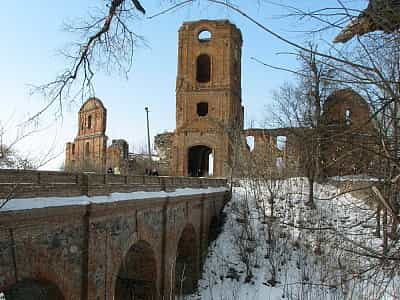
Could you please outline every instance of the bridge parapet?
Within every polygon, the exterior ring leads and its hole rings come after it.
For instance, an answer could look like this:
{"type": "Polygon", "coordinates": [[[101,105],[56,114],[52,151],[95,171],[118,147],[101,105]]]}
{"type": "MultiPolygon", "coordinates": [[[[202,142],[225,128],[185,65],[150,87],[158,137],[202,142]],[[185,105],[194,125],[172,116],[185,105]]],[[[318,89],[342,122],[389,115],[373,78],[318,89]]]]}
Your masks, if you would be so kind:
{"type": "Polygon", "coordinates": [[[118,192],[125,193],[139,191],[173,191],[178,188],[195,188],[222,187],[227,185],[227,180],[218,178],[200,178],[180,177],[158,176],[124,176],[109,174],[102,175],[98,174],[80,173],[73,173],[50,171],[5,170],[0,170],[0,198],[6,198],[10,196],[19,198],[38,197],[46,197],[59,196],[68,197],[85,195],[89,196],[102,195],[107,195],[111,193],[118,192]]]}

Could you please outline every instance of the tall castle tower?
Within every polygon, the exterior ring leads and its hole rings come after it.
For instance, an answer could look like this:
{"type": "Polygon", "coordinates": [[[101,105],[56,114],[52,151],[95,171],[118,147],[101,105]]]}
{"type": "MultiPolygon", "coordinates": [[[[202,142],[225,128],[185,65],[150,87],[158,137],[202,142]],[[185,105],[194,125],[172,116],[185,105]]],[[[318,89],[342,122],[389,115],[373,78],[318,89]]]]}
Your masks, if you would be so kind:
{"type": "Polygon", "coordinates": [[[172,174],[186,176],[226,176],[230,173],[231,159],[233,148],[231,134],[234,130],[243,128],[243,108],[241,104],[241,58],[242,36],[240,31],[237,27],[226,20],[199,20],[201,21],[183,23],[179,31],[178,68],[176,87],[176,130],[172,150],[172,174]]]}
{"type": "Polygon", "coordinates": [[[106,169],[106,150],[107,136],[105,135],[106,127],[106,109],[101,101],[96,98],[89,98],[82,106],[79,111],[78,126],[78,133],[73,143],[67,143],[66,148],[66,152],[65,171],[92,171],[100,173],[104,173],[106,169]]]}

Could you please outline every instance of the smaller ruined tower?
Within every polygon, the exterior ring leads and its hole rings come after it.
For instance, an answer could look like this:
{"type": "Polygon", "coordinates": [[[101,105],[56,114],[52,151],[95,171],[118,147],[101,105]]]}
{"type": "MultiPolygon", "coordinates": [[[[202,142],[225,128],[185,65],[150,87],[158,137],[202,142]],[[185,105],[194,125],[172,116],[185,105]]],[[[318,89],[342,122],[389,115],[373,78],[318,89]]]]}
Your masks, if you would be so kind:
{"type": "Polygon", "coordinates": [[[107,112],[102,102],[96,98],[89,98],[81,107],[78,114],[78,133],[73,143],[67,143],[66,150],[65,171],[90,171],[104,174],[106,166],[106,150],[107,136],[105,135],[106,127],[106,116],[107,112]]]}

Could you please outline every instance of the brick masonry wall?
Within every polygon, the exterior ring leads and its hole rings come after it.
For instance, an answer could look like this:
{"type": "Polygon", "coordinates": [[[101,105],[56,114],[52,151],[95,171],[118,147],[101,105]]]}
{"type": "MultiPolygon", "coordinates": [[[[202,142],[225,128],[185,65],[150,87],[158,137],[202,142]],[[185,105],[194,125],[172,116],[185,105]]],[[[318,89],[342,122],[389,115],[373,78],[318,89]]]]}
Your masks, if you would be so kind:
{"type": "Polygon", "coordinates": [[[67,197],[85,195],[91,196],[98,195],[104,195],[116,192],[157,191],[171,191],[179,188],[194,187],[192,188],[211,187],[226,186],[227,182],[225,179],[209,178],[195,178],[175,177],[153,176],[124,176],[107,174],[103,175],[78,173],[55,172],[45,171],[5,170],[0,170],[0,199],[9,197],[16,198],[44,197],[55,196],[60,196],[67,197]]]}
{"type": "MultiPolygon", "coordinates": [[[[193,235],[196,241],[195,262],[197,266],[194,270],[200,270],[201,259],[207,248],[208,233],[211,219],[217,217],[229,196],[226,192],[157,199],[137,200],[81,206],[57,207],[34,209],[27,211],[13,211],[0,213],[0,291],[5,291],[23,279],[44,280],[58,287],[65,299],[112,299],[116,292],[118,275],[122,264],[129,264],[130,249],[144,243],[151,249],[156,270],[155,279],[155,292],[158,298],[169,295],[173,291],[175,283],[171,273],[174,269],[176,255],[179,243],[186,228],[193,228],[193,235]]],[[[122,187],[130,182],[144,186],[153,185],[160,189],[162,181],[166,190],[186,186],[199,187],[209,185],[220,185],[227,182],[223,180],[166,177],[162,178],[153,177],[97,176],[88,176],[86,186],[94,185],[122,187]]],[[[41,181],[54,183],[54,177],[59,182],[77,180],[81,183],[81,174],[55,174],[51,172],[20,172],[16,175],[11,171],[0,172],[0,182],[4,184],[15,178],[28,183],[37,182],[39,176],[41,181]]],[[[146,269],[152,266],[145,264],[140,267],[146,269]]],[[[135,275],[134,280],[141,279],[135,275]]]]}

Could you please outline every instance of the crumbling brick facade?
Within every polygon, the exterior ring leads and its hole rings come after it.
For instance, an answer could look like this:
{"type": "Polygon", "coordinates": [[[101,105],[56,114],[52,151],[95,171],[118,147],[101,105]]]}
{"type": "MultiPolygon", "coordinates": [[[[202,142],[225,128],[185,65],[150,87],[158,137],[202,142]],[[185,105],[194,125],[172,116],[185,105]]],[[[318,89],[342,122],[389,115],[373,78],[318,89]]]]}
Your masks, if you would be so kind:
{"type": "Polygon", "coordinates": [[[370,174],[376,172],[378,167],[376,154],[378,150],[379,139],[377,130],[374,124],[371,120],[369,105],[361,96],[351,89],[343,89],[336,91],[329,96],[324,103],[322,123],[323,133],[323,141],[321,145],[322,165],[325,176],[349,175],[358,174],[370,174]]]}
{"type": "MultiPolygon", "coordinates": [[[[161,160],[165,166],[169,166],[170,174],[184,176],[230,176],[235,159],[252,160],[253,167],[261,168],[266,167],[276,168],[276,172],[284,166],[287,175],[304,175],[309,163],[305,157],[306,146],[304,138],[313,135],[310,128],[243,129],[243,108],[241,104],[241,55],[242,37],[239,29],[228,21],[199,20],[201,21],[183,23],[179,31],[178,70],[176,88],[176,130],[172,133],[160,135],[157,144],[157,151],[162,154],[161,160]],[[255,147],[253,151],[245,147],[247,136],[253,136],[255,147]],[[284,139],[284,145],[278,145],[280,137],[284,139]]],[[[320,138],[322,174],[326,176],[357,174],[366,172],[375,167],[373,155],[365,149],[376,141],[377,132],[373,124],[369,121],[369,108],[367,103],[351,89],[337,90],[327,99],[323,109],[322,134],[320,138]]]]}
{"type": "Polygon", "coordinates": [[[78,114],[78,133],[73,143],[67,143],[66,150],[65,171],[91,171],[101,173],[105,173],[106,163],[106,152],[107,136],[105,135],[106,127],[106,120],[107,112],[102,102],[96,98],[89,98],[82,106],[78,114]]]}
{"type": "Polygon", "coordinates": [[[102,101],[97,98],[89,98],[82,106],[78,114],[78,132],[77,136],[72,143],[67,143],[66,148],[65,171],[72,172],[79,172],[84,171],[102,174],[106,173],[108,169],[112,169],[113,173],[124,175],[139,175],[144,173],[144,164],[136,160],[133,156],[129,154],[129,145],[125,140],[121,139],[112,140],[111,145],[107,147],[107,142],[108,138],[105,133],[106,131],[107,111],[102,101]]]}
{"type": "Polygon", "coordinates": [[[172,153],[171,148],[172,150],[172,146],[174,135],[175,134],[171,132],[167,132],[165,133],[157,134],[154,138],[154,146],[157,153],[159,157],[159,173],[162,174],[166,174],[166,175],[170,174],[171,163],[172,157],[171,158],[172,153]]]}
{"type": "Polygon", "coordinates": [[[277,175],[283,171],[287,175],[304,175],[305,164],[302,157],[301,137],[305,135],[308,129],[303,128],[282,128],[268,129],[250,128],[242,131],[243,140],[251,136],[254,140],[253,150],[247,145],[247,141],[241,142],[248,147],[242,149],[241,158],[242,161],[238,164],[244,167],[257,168],[262,173],[271,176],[277,175]]]}
{"type": "Polygon", "coordinates": [[[254,138],[254,149],[245,148],[244,159],[248,166],[266,170],[272,175],[271,169],[277,173],[283,168],[286,176],[303,176],[307,174],[307,168],[316,168],[318,175],[327,177],[334,176],[364,174],[377,174],[379,167],[377,161],[378,142],[378,132],[374,124],[370,119],[370,111],[367,102],[359,95],[351,89],[342,89],[334,92],[326,99],[324,103],[320,126],[317,133],[316,129],[296,128],[256,129],[247,129],[243,131],[245,137],[250,136],[254,138]],[[320,147],[320,165],[316,166],[314,162],[306,161],[311,158],[304,152],[309,150],[307,143],[312,139],[317,140],[320,147]],[[279,138],[285,141],[279,145],[279,138]]]}
{"type": "Polygon", "coordinates": [[[206,176],[210,175],[219,176],[226,176],[230,173],[232,149],[230,131],[234,128],[243,128],[243,108],[241,104],[241,56],[242,36],[240,31],[237,27],[226,20],[213,21],[207,20],[201,20],[196,22],[187,22],[182,25],[179,32],[178,67],[176,87],[176,130],[173,139],[171,169],[172,174],[183,176],[206,176]]]}

